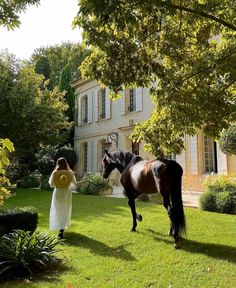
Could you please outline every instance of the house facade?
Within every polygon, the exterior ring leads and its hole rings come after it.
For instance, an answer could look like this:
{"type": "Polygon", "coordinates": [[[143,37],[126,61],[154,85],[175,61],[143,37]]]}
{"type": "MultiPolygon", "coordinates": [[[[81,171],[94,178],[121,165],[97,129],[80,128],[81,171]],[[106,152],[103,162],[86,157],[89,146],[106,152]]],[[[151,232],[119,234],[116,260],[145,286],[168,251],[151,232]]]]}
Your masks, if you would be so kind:
{"type": "MultiPolygon", "coordinates": [[[[149,119],[153,109],[152,99],[149,95],[149,89],[139,87],[122,91],[120,99],[114,101],[109,98],[109,92],[108,88],[102,89],[96,80],[90,80],[81,79],[71,82],[76,91],[76,99],[75,104],[77,119],[75,125],[74,147],[77,154],[78,161],[76,167],[76,173],[80,177],[89,172],[101,172],[101,162],[105,145],[109,144],[112,151],[117,149],[129,151],[139,155],[147,160],[154,159],[154,156],[144,151],[143,143],[132,143],[129,137],[133,130],[136,123],[149,119]]],[[[184,172],[183,179],[183,189],[189,191],[203,191],[203,182],[206,177],[214,177],[218,175],[231,175],[236,174],[236,156],[227,156],[220,150],[218,144],[201,132],[193,137],[186,135],[184,139],[185,147],[181,155],[170,155],[170,157],[178,162],[182,167],[184,172]]],[[[113,171],[111,177],[115,183],[119,181],[119,175],[117,171],[113,171]]]]}

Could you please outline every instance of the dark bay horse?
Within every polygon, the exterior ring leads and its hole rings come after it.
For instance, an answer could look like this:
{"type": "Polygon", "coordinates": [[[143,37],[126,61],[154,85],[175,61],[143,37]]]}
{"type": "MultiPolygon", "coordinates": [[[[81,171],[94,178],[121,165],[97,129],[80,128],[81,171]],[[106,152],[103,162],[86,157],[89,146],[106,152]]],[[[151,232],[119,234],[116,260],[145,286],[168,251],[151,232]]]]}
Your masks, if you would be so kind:
{"type": "Polygon", "coordinates": [[[127,152],[118,151],[116,152],[108,152],[105,148],[105,153],[102,160],[103,170],[103,178],[108,178],[111,172],[116,168],[121,174],[121,182],[126,192],[128,199],[128,203],[131,209],[133,220],[133,225],[131,231],[136,231],[137,221],[142,221],[142,216],[136,213],[135,200],[140,194],[147,194],[160,193],[163,199],[163,204],[168,213],[170,220],[170,228],[169,235],[172,235],[174,239],[174,245],[177,249],[177,244],[179,240],[179,235],[184,236],[186,231],[185,218],[183,207],[181,186],[182,182],[182,177],[183,171],[181,166],[176,161],[164,159],[159,159],[148,161],[144,160],[140,156],[127,152]]]}

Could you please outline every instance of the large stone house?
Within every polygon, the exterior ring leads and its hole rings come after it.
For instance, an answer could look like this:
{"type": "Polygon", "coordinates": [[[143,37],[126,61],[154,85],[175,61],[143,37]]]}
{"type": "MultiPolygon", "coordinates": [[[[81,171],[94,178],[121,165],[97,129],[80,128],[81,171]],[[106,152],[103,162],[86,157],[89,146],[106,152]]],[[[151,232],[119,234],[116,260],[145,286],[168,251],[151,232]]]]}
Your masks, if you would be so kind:
{"type": "MultiPolygon", "coordinates": [[[[108,89],[102,89],[96,80],[90,80],[80,79],[72,82],[71,85],[76,89],[76,109],[77,121],[75,128],[74,146],[78,157],[78,162],[76,166],[76,171],[78,176],[82,176],[88,172],[101,172],[101,160],[106,142],[111,144],[110,150],[116,150],[116,149],[129,151],[138,154],[145,159],[153,159],[154,157],[143,150],[143,143],[135,144],[128,138],[133,130],[135,123],[148,119],[153,109],[152,99],[149,96],[149,88],[143,88],[127,89],[122,92],[122,97],[115,101],[110,100],[108,93],[108,89]]],[[[169,155],[174,159],[183,167],[183,189],[189,191],[203,191],[203,182],[206,177],[210,175],[213,177],[217,175],[229,175],[236,174],[236,156],[226,156],[219,148],[218,144],[201,133],[193,137],[186,135],[184,140],[185,144],[185,149],[181,155],[169,155]]],[[[113,181],[117,181],[119,177],[118,171],[114,171],[112,175],[113,181]]]]}

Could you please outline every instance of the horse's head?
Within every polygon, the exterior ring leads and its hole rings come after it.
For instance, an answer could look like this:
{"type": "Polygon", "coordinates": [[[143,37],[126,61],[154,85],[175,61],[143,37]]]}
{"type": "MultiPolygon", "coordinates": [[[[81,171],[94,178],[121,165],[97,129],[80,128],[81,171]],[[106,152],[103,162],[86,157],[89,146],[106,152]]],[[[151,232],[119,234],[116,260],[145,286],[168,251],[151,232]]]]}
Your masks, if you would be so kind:
{"type": "Polygon", "coordinates": [[[103,165],[102,175],[104,179],[107,179],[111,173],[116,167],[117,169],[118,164],[117,160],[113,155],[113,153],[109,153],[105,148],[105,153],[102,160],[102,167],[103,165]]]}

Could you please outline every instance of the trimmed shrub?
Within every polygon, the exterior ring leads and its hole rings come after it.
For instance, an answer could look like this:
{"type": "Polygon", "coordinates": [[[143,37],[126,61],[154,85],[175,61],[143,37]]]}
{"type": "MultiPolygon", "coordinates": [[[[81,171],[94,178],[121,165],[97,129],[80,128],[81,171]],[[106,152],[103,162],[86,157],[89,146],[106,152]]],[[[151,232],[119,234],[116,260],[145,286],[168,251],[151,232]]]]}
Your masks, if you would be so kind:
{"type": "Polygon", "coordinates": [[[36,230],[38,223],[38,212],[36,208],[32,207],[23,207],[19,208],[16,208],[4,210],[0,210],[0,236],[12,232],[13,230],[20,229],[32,233],[36,230]]]}
{"type": "Polygon", "coordinates": [[[49,178],[51,176],[45,175],[41,176],[40,190],[41,189],[51,191],[54,189],[50,187],[49,182],[48,184],[49,178]]]}
{"type": "Polygon", "coordinates": [[[52,236],[46,234],[42,234],[38,232],[31,234],[22,230],[16,230],[13,232],[5,235],[0,238],[0,279],[3,280],[28,276],[32,276],[32,275],[48,268],[51,264],[56,264],[59,260],[54,254],[59,251],[56,247],[61,241],[52,236]]]}
{"type": "Polygon", "coordinates": [[[32,175],[28,175],[30,176],[26,176],[21,179],[17,181],[17,188],[26,188],[39,187],[40,183],[37,177],[32,175]]]}
{"type": "Polygon", "coordinates": [[[216,197],[215,193],[211,191],[206,191],[208,192],[204,192],[200,197],[200,206],[202,210],[208,211],[212,211],[212,212],[216,211],[216,197]]]}
{"type": "Polygon", "coordinates": [[[224,213],[236,213],[236,177],[228,177],[220,176],[216,178],[210,178],[205,181],[206,191],[207,192],[204,192],[200,198],[200,205],[203,211],[204,210],[217,212],[224,213]]]}
{"type": "Polygon", "coordinates": [[[220,148],[224,153],[229,155],[234,154],[236,155],[236,125],[233,125],[228,128],[229,129],[224,129],[221,134],[221,136],[219,140],[219,144],[220,148]]]}
{"type": "Polygon", "coordinates": [[[111,189],[112,187],[104,180],[100,174],[96,173],[88,173],[84,178],[84,183],[83,183],[79,186],[78,191],[80,194],[91,195],[99,195],[101,191],[105,190],[106,189],[111,189]]]}
{"type": "Polygon", "coordinates": [[[229,213],[229,214],[234,212],[234,205],[233,198],[231,193],[227,191],[226,191],[216,194],[216,212],[223,213],[229,213]]]}

